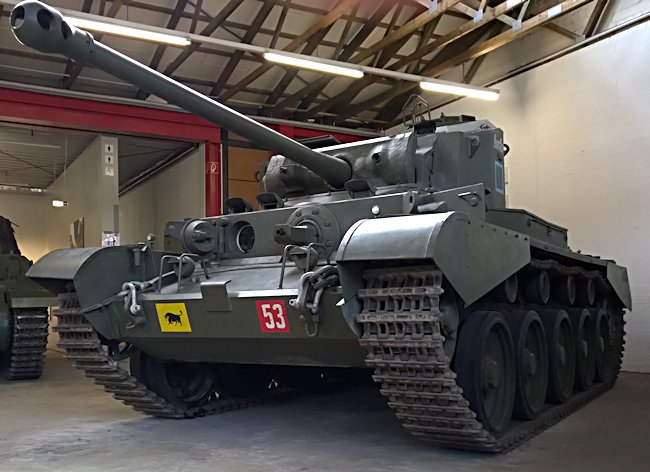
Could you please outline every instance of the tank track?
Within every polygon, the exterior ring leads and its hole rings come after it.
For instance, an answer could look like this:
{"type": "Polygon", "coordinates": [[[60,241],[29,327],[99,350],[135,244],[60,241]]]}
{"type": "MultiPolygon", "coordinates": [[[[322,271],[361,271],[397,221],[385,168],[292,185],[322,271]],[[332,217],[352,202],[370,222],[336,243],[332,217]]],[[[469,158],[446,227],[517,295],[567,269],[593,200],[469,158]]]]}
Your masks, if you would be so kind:
{"type": "MultiPolygon", "coordinates": [[[[498,437],[484,428],[464,397],[462,388],[456,383],[456,376],[443,349],[444,336],[441,332],[441,313],[439,302],[442,293],[442,272],[434,270],[420,268],[373,269],[363,272],[367,287],[358,291],[363,308],[357,319],[364,329],[359,342],[367,351],[366,364],[374,370],[373,378],[380,387],[380,391],[404,427],[417,437],[444,447],[495,453],[508,451],[556,423],[613,386],[615,378],[606,383],[596,384],[586,392],[575,393],[566,404],[549,406],[542,414],[532,421],[513,421],[510,429],[498,437]]],[[[623,311],[614,315],[620,318],[620,339],[616,346],[618,358],[617,373],[620,367],[623,345],[623,311]]]]}
{"type": "Polygon", "coordinates": [[[46,308],[32,308],[28,309],[12,309],[13,320],[12,345],[7,357],[6,367],[4,373],[6,378],[10,380],[21,380],[36,379],[41,376],[44,368],[44,355],[47,347],[48,329],[48,313],[46,308]]]}
{"type": "Polygon", "coordinates": [[[177,419],[184,419],[216,414],[252,406],[285,397],[289,392],[281,390],[273,390],[259,396],[224,400],[217,399],[203,406],[184,409],[178,407],[149,389],[140,382],[108,355],[92,325],[86,321],[75,293],[59,294],[60,307],[52,312],[58,319],[58,326],[53,328],[61,336],[58,346],[66,350],[65,357],[73,360],[75,367],[79,368],[85,375],[117,399],[135,410],[152,416],[177,419]]]}

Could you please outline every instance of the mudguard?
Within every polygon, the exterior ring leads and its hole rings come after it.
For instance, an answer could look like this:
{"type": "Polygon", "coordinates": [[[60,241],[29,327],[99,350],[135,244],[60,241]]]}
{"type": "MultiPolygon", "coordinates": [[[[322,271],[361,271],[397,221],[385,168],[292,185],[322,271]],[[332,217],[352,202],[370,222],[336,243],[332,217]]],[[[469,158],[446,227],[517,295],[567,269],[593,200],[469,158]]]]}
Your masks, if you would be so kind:
{"type": "Polygon", "coordinates": [[[89,258],[102,248],[78,248],[74,249],[61,249],[55,250],[47,254],[40,259],[33,265],[29,269],[26,273],[27,276],[51,292],[57,294],[65,291],[65,285],[74,279],[79,269],[84,263],[89,258]]]}
{"type": "Polygon", "coordinates": [[[529,238],[525,235],[493,225],[481,220],[473,220],[464,212],[448,212],[437,214],[413,215],[362,220],[348,230],[339,247],[336,259],[341,268],[344,293],[347,300],[346,280],[350,280],[352,274],[346,274],[346,269],[357,272],[360,261],[395,261],[401,265],[406,260],[418,261],[429,260],[439,267],[467,306],[474,302],[529,263],[531,259],[529,238]]]}
{"type": "Polygon", "coordinates": [[[117,317],[108,316],[100,310],[87,311],[89,307],[97,306],[121,291],[123,283],[127,281],[142,281],[152,279],[157,273],[156,268],[161,256],[154,252],[152,257],[143,257],[139,266],[134,265],[134,246],[116,246],[103,248],[63,249],[56,250],[44,256],[29,269],[26,275],[53,293],[62,293],[70,290],[73,282],[82,308],[86,311],[86,316],[97,330],[108,339],[119,338],[119,327],[116,322],[117,317]]]}
{"type": "Polygon", "coordinates": [[[21,297],[11,298],[11,307],[14,308],[24,309],[33,308],[46,308],[51,307],[58,306],[58,301],[56,297],[50,296],[35,296],[33,297],[21,297]]]}
{"type": "Polygon", "coordinates": [[[632,310],[632,300],[627,269],[610,262],[607,266],[607,278],[623,305],[630,310],[632,310]]]}

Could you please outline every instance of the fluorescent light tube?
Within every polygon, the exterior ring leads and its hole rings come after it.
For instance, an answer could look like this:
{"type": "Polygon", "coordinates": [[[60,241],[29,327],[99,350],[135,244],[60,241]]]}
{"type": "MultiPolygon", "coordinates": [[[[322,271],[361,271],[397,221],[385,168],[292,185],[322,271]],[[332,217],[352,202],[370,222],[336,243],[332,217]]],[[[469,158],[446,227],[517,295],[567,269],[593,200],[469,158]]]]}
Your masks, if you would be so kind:
{"type": "Polygon", "coordinates": [[[268,61],[306,69],[340,75],[352,78],[362,78],[364,75],[363,71],[356,69],[338,66],[317,61],[307,60],[279,54],[266,52],[263,57],[268,61]]]}
{"type": "Polygon", "coordinates": [[[183,47],[192,44],[188,38],[168,34],[160,33],[104,22],[72,17],[66,17],[66,21],[70,24],[81,29],[95,31],[119,36],[150,41],[183,47]]]}
{"type": "Polygon", "coordinates": [[[69,204],[65,201],[61,200],[52,200],[52,206],[57,208],[61,208],[66,206],[69,204]]]}
{"type": "Polygon", "coordinates": [[[459,95],[486,100],[495,101],[499,99],[499,92],[495,90],[483,89],[472,87],[467,87],[460,85],[455,85],[438,82],[421,81],[420,86],[423,90],[427,91],[459,95]]]}
{"type": "Polygon", "coordinates": [[[0,140],[0,145],[4,144],[25,146],[45,148],[54,149],[61,149],[61,145],[51,144],[45,144],[28,142],[24,142],[8,141],[0,140]]]}

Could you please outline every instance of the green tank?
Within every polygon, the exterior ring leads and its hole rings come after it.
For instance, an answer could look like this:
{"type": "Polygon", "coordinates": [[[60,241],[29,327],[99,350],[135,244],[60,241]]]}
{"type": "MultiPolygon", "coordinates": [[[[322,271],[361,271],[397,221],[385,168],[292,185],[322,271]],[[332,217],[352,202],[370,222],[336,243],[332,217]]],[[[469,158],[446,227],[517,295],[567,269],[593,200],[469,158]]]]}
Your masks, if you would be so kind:
{"type": "Polygon", "coordinates": [[[56,304],[56,299],[48,292],[25,276],[25,274],[32,263],[19,252],[11,222],[0,215],[0,374],[11,380],[40,378],[44,365],[44,356],[48,335],[48,306],[56,304]]]}
{"type": "Polygon", "coordinates": [[[623,348],[624,309],[632,307],[626,269],[609,260],[572,251],[567,245],[567,230],[526,211],[505,207],[504,158],[508,151],[502,131],[489,122],[465,116],[417,122],[404,134],[311,150],[93,40],[92,36],[67,24],[58,12],[35,0],[18,4],[11,13],[12,31],[23,44],[95,66],[282,155],[272,157],[261,174],[260,211],[251,211],[250,203],[231,197],[224,216],[168,222],[164,234],[165,250],[153,250],[149,243],[118,247],[59,250],[44,256],[27,274],[48,289],[61,294],[58,314],[61,345],[84,373],[120,401],[149,415],[172,418],[189,418],[247,406],[281,394],[345,378],[371,375],[389,407],[412,435],[441,446],[492,452],[507,451],[563,418],[613,386],[619,371],[623,348]],[[130,356],[130,371],[114,361],[130,356]]]}

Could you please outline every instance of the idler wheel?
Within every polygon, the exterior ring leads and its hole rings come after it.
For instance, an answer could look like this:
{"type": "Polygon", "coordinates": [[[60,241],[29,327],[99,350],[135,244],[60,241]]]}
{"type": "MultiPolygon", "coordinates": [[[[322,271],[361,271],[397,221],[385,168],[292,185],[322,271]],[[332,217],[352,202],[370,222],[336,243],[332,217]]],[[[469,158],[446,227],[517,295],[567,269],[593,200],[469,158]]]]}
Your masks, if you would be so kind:
{"type": "Polygon", "coordinates": [[[138,351],[132,355],[130,360],[131,374],[148,388],[179,408],[186,409],[202,406],[214,399],[221,396],[215,386],[216,377],[214,368],[209,365],[185,362],[161,362],[140,351],[138,351]]]}
{"type": "Polygon", "coordinates": [[[613,326],[611,317],[605,308],[599,308],[596,314],[596,321],[595,325],[596,337],[596,363],[595,376],[597,381],[602,382],[608,382],[614,379],[617,369],[617,364],[616,351],[614,345],[615,338],[613,332],[613,326]]]}
{"type": "Polygon", "coordinates": [[[570,315],[576,340],[576,365],[575,388],[580,391],[584,391],[590,388],[593,384],[596,365],[596,336],[594,319],[588,309],[576,309],[571,311],[570,315]]]}
{"type": "Polygon", "coordinates": [[[542,318],[546,334],[549,360],[548,400],[552,403],[565,403],[572,395],[575,377],[575,366],[576,362],[575,349],[575,340],[571,323],[567,312],[563,310],[548,310],[543,313],[542,318]]]}
{"type": "Polygon", "coordinates": [[[510,423],[514,405],[516,372],[516,365],[512,339],[508,324],[499,312],[470,312],[461,328],[457,346],[455,366],[459,384],[463,389],[463,393],[478,419],[486,429],[496,434],[504,432],[510,423]]]}
{"type": "Polygon", "coordinates": [[[548,377],[548,357],[546,336],[541,318],[535,311],[518,310],[507,313],[513,338],[517,366],[516,371],[516,393],[513,417],[517,419],[531,420],[537,417],[543,410],[547,393],[548,377]]]}
{"type": "Polygon", "coordinates": [[[539,271],[529,275],[526,286],[526,298],[533,303],[546,304],[550,301],[551,288],[550,279],[546,271],[539,271]]]}

